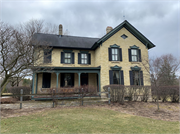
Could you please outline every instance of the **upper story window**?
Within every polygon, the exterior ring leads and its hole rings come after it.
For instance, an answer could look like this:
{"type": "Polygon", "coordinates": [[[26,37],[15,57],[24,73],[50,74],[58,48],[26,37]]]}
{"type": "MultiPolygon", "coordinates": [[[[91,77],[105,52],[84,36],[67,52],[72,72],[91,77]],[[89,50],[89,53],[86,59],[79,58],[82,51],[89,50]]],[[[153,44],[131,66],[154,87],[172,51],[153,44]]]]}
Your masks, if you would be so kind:
{"type": "Polygon", "coordinates": [[[87,56],[88,58],[87,54],[83,53],[81,53],[81,64],[87,64],[88,62],[87,56]]]}
{"type": "Polygon", "coordinates": [[[115,44],[113,45],[111,45],[109,49],[109,61],[122,61],[122,49],[118,47],[121,47],[115,44]]]}
{"type": "Polygon", "coordinates": [[[80,51],[80,53],[78,53],[78,64],[91,64],[91,54],[87,51],[80,51]]]}
{"type": "Polygon", "coordinates": [[[112,61],[118,61],[119,57],[119,53],[117,48],[113,48],[111,49],[112,51],[112,61]]]}
{"type": "Polygon", "coordinates": [[[129,36],[126,36],[124,33],[121,37],[124,39],[125,39],[129,36]]]}
{"type": "Polygon", "coordinates": [[[138,48],[135,44],[134,46],[131,46],[129,50],[129,61],[132,62],[141,62],[141,50],[139,48],[139,46],[138,48]]]}
{"type": "Polygon", "coordinates": [[[131,49],[131,53],[132,61],[133,61],[137,62],[138,60],[138,50],[136,49],[131,49]]]}
{"type": "Polygon", "coordinates": [[[46,49],[45,51],[44,49],[44,63],[51,63],[51,60],[52,50],[50,50],[46,49]]]}
{"type": "Polygon", "coordinates": [[[64,53],[64,63],[69,63],[70,65],[71,61],[71,53],[64,53]]]}
{"type": "Polygon", "coordinates": [[[70,64],[74,64],[74,52],[73,54],[72,50],[63,50],[63,52],[61,52],[61,63],[70,64]]]}

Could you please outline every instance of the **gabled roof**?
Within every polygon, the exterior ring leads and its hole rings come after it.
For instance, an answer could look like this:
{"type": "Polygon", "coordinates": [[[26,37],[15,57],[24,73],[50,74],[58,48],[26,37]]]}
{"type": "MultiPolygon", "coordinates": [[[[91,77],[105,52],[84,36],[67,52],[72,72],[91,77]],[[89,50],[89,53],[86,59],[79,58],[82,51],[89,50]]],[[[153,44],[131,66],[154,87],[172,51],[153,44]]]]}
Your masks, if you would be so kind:
{"type": "Polygon", "coordinates": [[[149,49],[155,47],[155,45],[150,41],[134,27],[126,20],[120,24],[112,30],[107,34],[105,35],[101,38],[80,37],[75,36],[59,35],[51,34],[35,33],[33,36],[32,40],[36,42],[36,41],[41,42],[33,45],[47,45],[52,47],[63,48],[80,49],[84,49],[93,50],[95,49],[104,42],[120,30],[124,27],[139,40],[149,49]]]}
{"type": "Polygon", "coordinates": [[[99,40],[99,38],[80,37],[75,36],[59,35],[51,34],[35,33],[33,36],[32,40],[36,42],[36,41],[41,42],[37,45],[47,45],[51,47],[55,47],[68,48],[85,49],[91,49],[91,48],[94,44],[95,42],[99,40]]]}
{"type": "Polygon", "coordinates": [[[150,41],[141,33],[126,20],[120,24],[112,30],[107,34],[105,35],[96,42],[92,47],[92,49],[96,49],[97,47],[108,39],[124,27],[139,40],[146,46],[147,46],[148,49],[155,47],[155,45],[150,41]]]}

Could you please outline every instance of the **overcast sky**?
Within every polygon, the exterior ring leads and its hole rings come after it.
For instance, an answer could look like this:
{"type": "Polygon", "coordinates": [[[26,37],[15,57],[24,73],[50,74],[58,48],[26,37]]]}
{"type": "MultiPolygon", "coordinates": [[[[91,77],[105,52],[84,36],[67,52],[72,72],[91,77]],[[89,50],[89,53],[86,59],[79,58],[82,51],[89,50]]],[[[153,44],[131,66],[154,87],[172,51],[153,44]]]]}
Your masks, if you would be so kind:
{"type": "Polygon", "coordinates": [[[179,32],[180,30],[179,26],[180,22],[179,19],[180,13],[180,1],[176,0],[168,1],[159,0],[153,1],[139,1],[134,0],[128,1],[112,1],[108,0],[100,1],[96,0],[82,1],[70,0],[72,1],[50,0],[48,1],[46,0],[0,0],[0,16],[1,20],[9,23],[13,25],[24,22],[26,22],[31,19],[42,19],[46,22],[58,25],[62,23],[64,31],[68,30],[69,34],[75,36],[101,37],[106,33],[106,27],[109,26],[115,27],[121,23],[126,19],[153,43],[157,46],[149,50],[150,57],[157,56],[170,53],[177,57],[180,57],[180,46],[179,41],[180,36],[179,32]]]}

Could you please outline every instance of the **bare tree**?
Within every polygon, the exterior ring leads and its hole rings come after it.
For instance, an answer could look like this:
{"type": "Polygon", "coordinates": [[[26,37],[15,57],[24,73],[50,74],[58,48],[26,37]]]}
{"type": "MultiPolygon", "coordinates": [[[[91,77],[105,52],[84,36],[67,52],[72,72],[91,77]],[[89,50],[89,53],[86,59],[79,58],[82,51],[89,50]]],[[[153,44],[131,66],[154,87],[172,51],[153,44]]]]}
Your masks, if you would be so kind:
{"type": "Polygon", "coordinates": [[[29,22],[22,24],[17,27],[14,27],[7,24],[3,22],[0,22],[0,72],[0,76],[2,80],[0,87],[1,87],[1,95],[5,89],[6,86],[10,80],[14,77],[18,77],[22,79],[27,76],[31,76],[32,74],[31,69],[34,65],[34,61],[36,61],[41,58],[42,58],[42,49],[46,49],[49,48],[47,44],[43,46],[39,47],[39,45],[33,45],[31,44],[35,44],[40,43],[32,39],[34,33],[54,33],[55,31],[54,26],[53,28],[51,24],[45,25],[43,20],[30,20],[29,22]],[[36,56],[33,55],[36,50],[36,56]]]}
{"type": "Polygon", "coordinates": [[[176,81],[176,76],[175,74],[178,69],[179,69],[180,65],[180,61],[179,61],[174,57],[170,54],[165,54],[167,55],[163,55],[157,58],[152,59],[148,59],[147,57],[142,60],[143,61],[142,64],[143,65],[150,76],[152,90],[154,90],[154,91],[157,96],[157,110],[159,110],[159,96],[161,91],[160,90],[160,86],[165,86],[174,85],[174,84],[176,81]]]}

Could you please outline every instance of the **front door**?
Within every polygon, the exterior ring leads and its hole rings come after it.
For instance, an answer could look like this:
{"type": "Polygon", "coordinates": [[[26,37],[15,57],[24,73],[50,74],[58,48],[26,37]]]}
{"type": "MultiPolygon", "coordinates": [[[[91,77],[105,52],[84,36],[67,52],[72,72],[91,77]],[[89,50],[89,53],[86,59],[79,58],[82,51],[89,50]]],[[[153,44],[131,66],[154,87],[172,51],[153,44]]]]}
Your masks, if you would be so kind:
{"type": "Polygon", "coordinates": [[[84,85],[88,85],[88,73],[82,73],[81,76],[81,85],[83,86],[84,85]]]}

